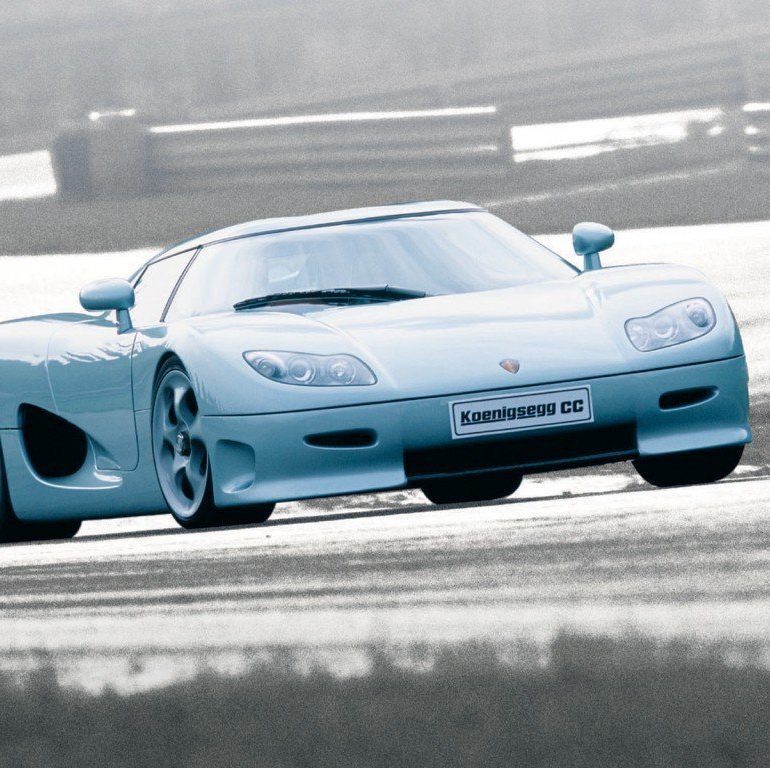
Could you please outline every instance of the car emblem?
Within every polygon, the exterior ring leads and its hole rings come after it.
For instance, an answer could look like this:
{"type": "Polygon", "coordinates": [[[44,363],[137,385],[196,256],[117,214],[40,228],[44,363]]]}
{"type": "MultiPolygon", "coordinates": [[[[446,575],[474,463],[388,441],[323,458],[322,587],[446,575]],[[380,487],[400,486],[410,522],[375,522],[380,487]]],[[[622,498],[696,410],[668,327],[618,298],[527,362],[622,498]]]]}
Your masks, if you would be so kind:
{"type": "Polygon", "coordinates": [[[520,369],[520,364],[518,360],[508,358],[500,361],[500,366],[506,371],[512,374],[516,374],[520,369]]]}

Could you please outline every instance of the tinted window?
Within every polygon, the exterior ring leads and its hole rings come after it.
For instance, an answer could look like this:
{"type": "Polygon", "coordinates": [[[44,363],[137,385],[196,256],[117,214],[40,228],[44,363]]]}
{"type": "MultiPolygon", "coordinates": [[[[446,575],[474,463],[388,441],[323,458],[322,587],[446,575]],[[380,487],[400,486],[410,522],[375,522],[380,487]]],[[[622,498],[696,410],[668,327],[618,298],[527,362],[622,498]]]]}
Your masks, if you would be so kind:
{"type": "Polygon", "coordinates": [[[473,212],[356,223],[243,238],[204,247],[183,280],[170,307],[167,320],[230,310],[240,300],[277,293],[335,288],[389,286],[422,291],[434,295],[482,291],[544,281],[574,277],[576,269],[532,239],[491,214],[473,212]]]}
{"type": "Polygon", "coordinates": [[[142,274],[135,286],[136,302],[131,314],[134,325],[141,327],[155,324],[159,322],[170,295],[179,278],[192,257],[194,250],[169,257],[149,265],[142,274]]]}

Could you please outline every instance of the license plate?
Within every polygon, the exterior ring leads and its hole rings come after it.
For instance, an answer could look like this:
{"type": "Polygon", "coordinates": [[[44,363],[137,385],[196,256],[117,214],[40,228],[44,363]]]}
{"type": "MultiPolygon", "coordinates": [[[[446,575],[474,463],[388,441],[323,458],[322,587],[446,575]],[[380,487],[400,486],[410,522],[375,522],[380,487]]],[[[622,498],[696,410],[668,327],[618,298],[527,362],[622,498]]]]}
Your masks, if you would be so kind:
{"type": "Polygon", "coordinates": [[[501,433],[559,425],[593,421],[593,414],[590,387],[577,388],[499,397],[450,402],[452,438],[460,438],[473,435],[501,433]]]}

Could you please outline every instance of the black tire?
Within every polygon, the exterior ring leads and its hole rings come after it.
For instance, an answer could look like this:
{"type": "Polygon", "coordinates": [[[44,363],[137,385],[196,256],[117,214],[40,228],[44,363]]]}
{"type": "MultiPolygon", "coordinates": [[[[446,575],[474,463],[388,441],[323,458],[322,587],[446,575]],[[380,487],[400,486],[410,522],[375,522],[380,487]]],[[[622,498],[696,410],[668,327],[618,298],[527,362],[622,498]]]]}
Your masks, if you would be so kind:
{"type": "Polygon", "coordinates": [[[67,520],[43,523],[21,521],[15,515],[11,504],[4,464],[1,453],[0,455],[0,543],[24,542],[28,541],[43,540],[70,539],[76,535],[81,526],[81,520],[67,520]]]}
{"type": "Polygon", "coordinates": [[[503,473],[469,477],[449,478],[427,482],[422,485],[421,490],[431,503],[439,505],[488,501],[505,498],[513,494],[519,487],[523,478],[521,474],[513,473],[503,473]]]}
{"type": "Polygon", "coordinates": [[[82,521],[78,520],[64,520],[47,523],[25,523],[24,525],[29,531],[31,535],[26,540],[64,540],[73,538],[81,528],[82,521]]]}
{"type": "Polygon", "coordinates": [[[268,504],[263,504],[239,507],[220,509],[216,512],[217,520],[216,526],[232,526],[261,524],[267,521],[271,516],[275,508],[275,504],[270,503],[268,504]]]}
{"type": "Polygon", "coordinates": [[[640,476],[647,482],[657,487],[664,488],[712,483],[727,477],[739,465],[744,449],[744,445],[671,454],[635,460],[633,464],[640,476]]]}
{"type": "Polygon", "coordinates": [[[191,530],[206,528],[229,527],[262,524],[270,518],[276,506],[274,503],[222,509],[213,506],[207,507],[205,513],[199,515],[192,519],[185,519],[179,518],[171,512],[180,526],[186,529],[191,530]]]}
{"type": "MultiPolygon", "coordinates": [[[[201,434],[195,435],[191,427],[186,438],[181,440],[180,450],[169,445],[168,438],[162,439],[158,424],[164,420],[164,403],[157,401],[165,382],[187,383],[191,396],[183,398],[186,409],[190,409],[190,417],[197,423],[198,417],[197,404],[189,377],[181,361],[175,357],[169,357],[157,372],[153,393],[153,404],[151,414],[152,445],[154,464],[159,485],[170,513],[181,527],[191,529],[254,524],[265,522],[273,512],[275,504],[265,504],[219,510],[214,503],[212,472],[208,458],[208,450],[201,434]],[[193,464],[193,450],[201,453],[196,459],[196,473],[206,475],[201,478],[196,492],[189,484],[189,498],[184,498],[185,491],[178,486],[174,489],[169,478],[168,465],[168,446],[174,451],[181,450],[189,451],[179,455],[188,457],[188,463],[193,464]],[[205,463],[205,472],[201,469],[205,463]]],[[[176,426],[182,432],[189,430],[190,424],[185,424],[184,428],[176,426]]],[[[177,425],[182,423],[177,414],[177,425]]]]}
{"type": "Polygon", "coordinates": [[[0,455],[0,543],[6,543],[24,540],[21,534],[22,524],[15,516],[11,507],[4,464],[0,455]]]}

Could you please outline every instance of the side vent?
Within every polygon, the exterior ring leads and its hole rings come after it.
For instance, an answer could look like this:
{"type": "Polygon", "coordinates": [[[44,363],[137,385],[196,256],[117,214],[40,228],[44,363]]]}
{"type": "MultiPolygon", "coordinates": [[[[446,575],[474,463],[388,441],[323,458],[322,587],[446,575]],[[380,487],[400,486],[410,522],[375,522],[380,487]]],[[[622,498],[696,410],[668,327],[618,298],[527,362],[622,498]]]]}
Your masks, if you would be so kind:
{"type": "Polygon", "coordinates": [[[69,422],[50,412],[32,405],[25,404],[20,407],[20,419],[22,435],[27,456],[35,472],[40,476],[46,478],[60,478],[72,475],[82,468],[88,453],[88,441],[84,432],[69,422]]]}

